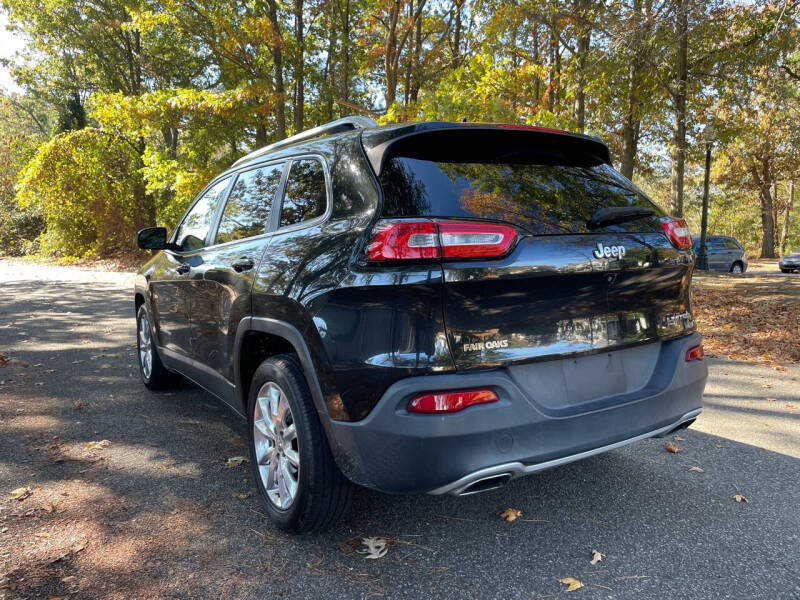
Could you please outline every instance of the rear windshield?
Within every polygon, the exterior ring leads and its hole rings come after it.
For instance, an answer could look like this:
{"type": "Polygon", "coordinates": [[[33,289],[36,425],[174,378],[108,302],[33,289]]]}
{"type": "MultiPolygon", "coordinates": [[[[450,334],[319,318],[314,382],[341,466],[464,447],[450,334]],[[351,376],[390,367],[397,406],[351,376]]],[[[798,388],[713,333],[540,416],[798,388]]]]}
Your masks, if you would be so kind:
{"type": "Polygon", "coordinates": [[[381,182],[384,195],[383,217],[442,217],[475,218],[505,221],[521,227],[537,235],[607,231],[644,232],[662,230],[656,218],[664,215],[638,188],[607,164],[588,166],[566,166],[533,164],[471,163],[438,162],[404,157],[394,157],[389,160],[381,174],[381,182]],[[599,229],[589,230],[587,223],[599,208],[624,206],[646,207],[654,210],[655,216],[628,222],[607,225],[599,229]]]}

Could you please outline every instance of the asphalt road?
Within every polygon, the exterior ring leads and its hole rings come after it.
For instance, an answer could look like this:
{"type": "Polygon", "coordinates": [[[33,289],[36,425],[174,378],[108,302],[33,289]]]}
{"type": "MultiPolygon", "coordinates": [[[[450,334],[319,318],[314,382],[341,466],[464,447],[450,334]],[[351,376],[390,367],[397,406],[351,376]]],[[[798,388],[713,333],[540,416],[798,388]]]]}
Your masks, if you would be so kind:
{"type": "Polygon", "coordinates": [[[693,428],[680,434],[678,454],[665,452],[662,439],[647,441],[514,482],[500,490],[463,498],[422,496],[396,497],[360,489],[348,520],[325,534],[294,537],[278,532],[261,513],[246,467],[226,468],[226,458],[244,454],[244,425],[206,393],[189,385],[170,393],[153,394],[140,385],[135,366],[135,339],[130,274],[104,273],[0,261],[0,352],[9,362],[0,368],[0,598],[312,598],[545,598],[565,594],[567,598],[800,598],[800,367],[781,370],[712,359],[705,411],[693,428]],[[387,537],[392,542],[385,557],[369,561],[353,550],[363,536],[387,537]],[[507,524],[497,514],[508,507],[522,510],[522,518],[507,524]],[[581,580],[584,587],[568,594],[561,578],[581,580]],[[605,555],[601,563],[589,564],[593,549],[605,555]],[[15,500],[9,492],[22,487],[32,491],[15,500]],[[734,501],[734,493],[746,496],[748,503],[734,501]]]}

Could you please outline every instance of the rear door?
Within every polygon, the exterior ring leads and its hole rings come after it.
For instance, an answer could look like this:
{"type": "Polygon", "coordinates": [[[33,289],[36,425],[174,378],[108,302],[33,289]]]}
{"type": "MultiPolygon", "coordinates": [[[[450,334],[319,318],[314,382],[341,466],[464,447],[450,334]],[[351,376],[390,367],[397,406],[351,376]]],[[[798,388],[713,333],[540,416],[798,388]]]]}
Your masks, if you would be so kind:
{"type": "MultiPolygon", "coordinates": [[[[428,144],[421,159],[408,143],[402,155],[389,158],[380,175],[384,195],[383,216],[388,219],[426,217],[443,223],[452,220],[511,224],[518,232],[512,251],[499,258],[443,259],[442,264],[445,283],[444,314],[452,356],[458,369],[486,368],[578,353],[594,352],[679,335],[692,328],[688,293],[692,262],[690,249],[678,250],[665,235],[663,212],[609,165],[588,156],[584,162],[574,150],[567,159],[555,151],[550,161],[538,147],[533,158],[522,148],[501,157],[484,154],[479,143],[468,153],[463,146],[454,154],[442,147],[439,159],[428,144]],[[652,211],[648,216],[598,225],[589,223],[600,209],[632,207],[652,211]]],[[[612,369],[613,357],[600,364],[580,368],[612,369]]]]}
{"type": "Polygon", "coordinates": [[[242,318],[251,314],[251,293],[254,277],[270,240],[268,235],[271,211],[283,177],[284,163],[281,161],[245,170],[237,174],[212,239],[212,245],[202,251],[203,262],[194,271],[195,291],[192,301],[192,358],[212,371],[218,378],[233,382],[233,351],[237,325],[242,318]]]}

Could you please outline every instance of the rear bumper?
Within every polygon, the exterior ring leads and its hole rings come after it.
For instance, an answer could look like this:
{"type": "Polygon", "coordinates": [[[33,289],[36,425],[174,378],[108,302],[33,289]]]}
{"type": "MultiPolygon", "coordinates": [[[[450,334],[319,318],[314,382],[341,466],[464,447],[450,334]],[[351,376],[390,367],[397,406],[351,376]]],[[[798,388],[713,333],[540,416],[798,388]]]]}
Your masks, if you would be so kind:
{"type": "Polygon", "coordinates": [[[586,404],[592,410],[556,412],[537,402],[537,390],[522,389],[506,369],[402,379],[390,387],[367,418],[358,422],[330,422],[328,430],[332,449],[342,471],[357,484],[393,493],[426,492],[437,494],[460,493],[481,479],[502,475],[510,479],[577,460],[645,438],[664,434],[699,415],[708,369],[704,361],[685,362],[685,350],[701,342],[697,333],[661,344],[656,368],[646,385],[635,393],[586,404]],[[410,397],[423,391],[492,386],[500,400],[490,405],[473,406],[461,412],[444,416],[411,414],[404,410],[410,397]]]}

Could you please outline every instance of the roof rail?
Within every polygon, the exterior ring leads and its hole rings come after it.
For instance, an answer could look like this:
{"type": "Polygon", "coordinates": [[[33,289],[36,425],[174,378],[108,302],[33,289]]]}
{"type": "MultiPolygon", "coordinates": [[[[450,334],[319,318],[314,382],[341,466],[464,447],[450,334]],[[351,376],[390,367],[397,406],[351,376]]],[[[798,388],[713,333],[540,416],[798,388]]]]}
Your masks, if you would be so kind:
{"type": "Polygon", "coordinates": [[[285,146],[299,142],[319,137],[326,135],[367,128],[376,127],[377,123],[372,118],[361,116],[347,116],[307,130],[256,150],[238,159],[232,166],[235,166],[248,161],[285,146]]]}

